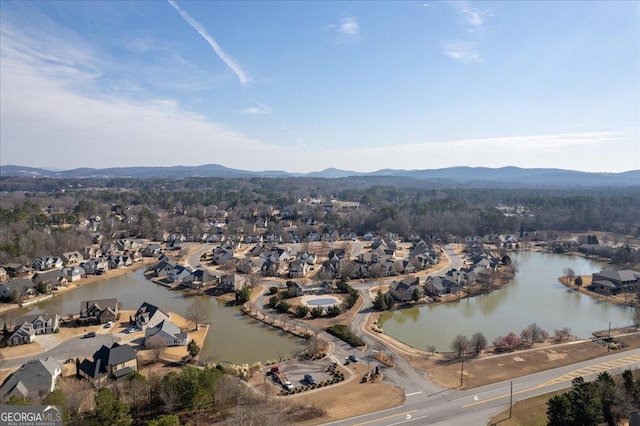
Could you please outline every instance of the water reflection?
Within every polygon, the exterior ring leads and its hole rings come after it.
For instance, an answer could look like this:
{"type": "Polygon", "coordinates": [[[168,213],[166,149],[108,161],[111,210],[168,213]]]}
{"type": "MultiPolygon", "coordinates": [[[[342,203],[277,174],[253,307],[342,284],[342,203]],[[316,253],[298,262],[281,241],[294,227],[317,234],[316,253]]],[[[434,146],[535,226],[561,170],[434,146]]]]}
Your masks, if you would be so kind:
{"type": "Polygon", "coordinates": [[[512,259],[518,262],[519,273],[511,284],[493,293],[464,299],[455,303],[424,306],[385,313],[381,318],[381,325],[387,334],[411,345],[422,349],[433,343],[440,351],[447,350],[451,340],[456,334],[470,335],[478,331],[484,333],[490,343],[497,335],[504,335],[512,331],[518,333],[532,322],[536,322],[552,334],[555,329],[566,327],[572,328],[572,333],[580,337],[589,337],[593,331],[607,329],[609,321],[615,327],[629,325],[629,309],[624,307],[596,300],[575,291],[570,291],[557,281],[565,268],[572,268],[580,275],[588,275],[601,269],[604,265],[583,258],[532,252],[514,253],[512,259]]]}
{"type": "Polygon", "coordinates": [[[305,342],[245,316],[236,307],[225,307],[223,303],[214,298],[204,296],[184,295],[155,284],[144,278],[143,271],[138,271],[106,279],[56,296],[44,302],[20,309],[20,314],[51,312],[63,314],[79,314],[81,301],[116,297],[121,303],[121,310],[135,310],[145,301],[156,305],[165,310],[184,315],[188,306],[196,298],[201,298],[207,310],[210,327],[202,349],[202,357],[238,363],[249,363],[276,359],[282,356],[288,356],[303,349],[305,342]]]}

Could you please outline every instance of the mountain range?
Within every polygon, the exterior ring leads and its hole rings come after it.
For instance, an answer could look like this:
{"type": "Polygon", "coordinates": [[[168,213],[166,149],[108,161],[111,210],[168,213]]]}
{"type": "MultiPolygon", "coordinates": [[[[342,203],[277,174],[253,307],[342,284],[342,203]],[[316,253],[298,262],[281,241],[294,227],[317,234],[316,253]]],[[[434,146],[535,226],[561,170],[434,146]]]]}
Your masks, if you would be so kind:
{"type": "Polygon", "coordinates": [[[124,167],[99,169],[91,168],[79,168],[68,170],[57,170],[11,165],[0,166],[0,177],[16,176],[42,178],[171,178],[178,179],[192,177],[212,177],[231,178],[254,177],[281,177],[337,178],[358,177],[390,177],[415,179],[439,184],[518,187],[525,186],[563,187],[574,186],[590,187],[617,186],[640,186],[640,170],[636,170],[618,173],[608,173],[586,172],[560,169],[504,167],[500,168],[474,167],[455,167],[419,170],[385,169],[367,173],[330,168],[321,171],[306,173],[291,173],[279,170],[251,171],[228,168],[214,163],[200,166],[145,167],[124,167]]]}

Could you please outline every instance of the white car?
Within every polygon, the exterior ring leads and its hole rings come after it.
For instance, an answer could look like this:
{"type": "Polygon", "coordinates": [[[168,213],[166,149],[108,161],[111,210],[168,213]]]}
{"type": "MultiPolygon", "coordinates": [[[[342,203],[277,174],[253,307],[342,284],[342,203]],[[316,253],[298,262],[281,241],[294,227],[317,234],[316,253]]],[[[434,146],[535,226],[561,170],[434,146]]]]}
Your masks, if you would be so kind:
{"type": "Polygon", "coordinates": [[[107,328],[111,328],[113,325],[113,323],[114,322],[110,321],[106,323],[104,327],[107,328]]]}
{"type": "Polygon", "coordinates": [[[134,333],[138,331],[138,328],[136,327],[129,327],[127,331],[129,332],[127,333],[134,333]]]}

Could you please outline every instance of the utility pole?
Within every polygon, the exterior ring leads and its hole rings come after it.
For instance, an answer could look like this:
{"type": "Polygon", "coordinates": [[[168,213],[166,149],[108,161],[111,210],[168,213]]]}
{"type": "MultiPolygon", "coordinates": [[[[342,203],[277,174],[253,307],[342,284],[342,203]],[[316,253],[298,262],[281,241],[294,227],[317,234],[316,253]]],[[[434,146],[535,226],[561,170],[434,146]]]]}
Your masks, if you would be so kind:
{"type": "Polygon", "coordinates": [[[510,385],[510,399],[509,414],[509,418],[513,417],[512,416],[513,395],[513,383],[511,380],[510,385]]]}
{"type": "Polygon", "coordinates": [[[463,379],[464,363],[464,359],[463,357],[461,365],[460,386],[461,388],[463,385],[463,379]]]}

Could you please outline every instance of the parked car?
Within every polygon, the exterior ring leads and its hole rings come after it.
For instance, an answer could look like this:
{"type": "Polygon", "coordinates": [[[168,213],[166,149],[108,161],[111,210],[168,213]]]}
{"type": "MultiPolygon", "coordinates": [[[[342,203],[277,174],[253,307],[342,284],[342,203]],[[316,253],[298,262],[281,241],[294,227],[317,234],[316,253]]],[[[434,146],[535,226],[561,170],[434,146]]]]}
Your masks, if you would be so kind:
{"type": "Polygon", "coordinates": [[[89,332],[84,335],[85,338],[91,338],[96,336],[96,332],[89,332]]]}
{"type": "Polygon", "coordinates": [[[307,373],[307,374],[304,375],[304,380],[309,384],[315,384],[316,382],[313,376],[312,375],[307,373]]]}
{"type": "Polygon", "coordinates": [[[138,328],[134,326],[133,327],[129,327],[127,330],[128,333],[134,333],[138,331],[138,328]]]}
{"type": "Polygon", "coordinates": [[[355,355],[349,355],[349,361],[354,362],[358,362],[358,357],[355,355]]]}
{"type": "Polygon", "coordinates": [[[113,322],[111,321],[110,321],[106,323],[104,327],[105,328],[111,328],[113,326],[113,322]]]}

